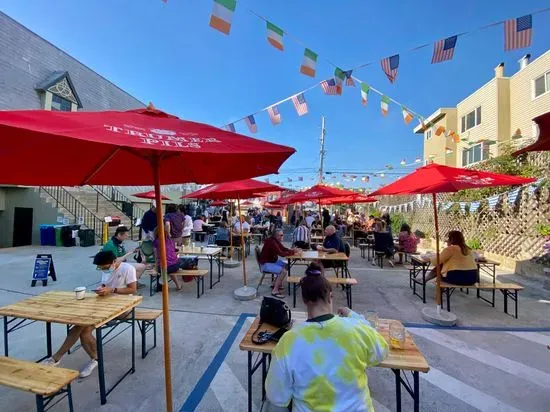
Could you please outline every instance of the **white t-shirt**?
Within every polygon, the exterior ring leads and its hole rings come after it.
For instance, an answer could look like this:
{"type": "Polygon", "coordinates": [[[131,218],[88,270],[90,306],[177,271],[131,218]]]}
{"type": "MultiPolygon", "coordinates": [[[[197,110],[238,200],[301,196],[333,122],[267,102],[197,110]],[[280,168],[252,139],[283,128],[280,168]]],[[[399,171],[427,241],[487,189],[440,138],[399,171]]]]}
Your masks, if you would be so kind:
{"type": "Polygon", "coordinates": [[[203,221],[199,219],[198,219],[193,222],[193,231],[198,232],[203,231],[203,221]]]}
{"type": "Polygon", "coordinates": [[[312,224],[314,221],[315,220],[313,216],[308,216],[305,218],[306,224],[310,229],[312,225],[312,224]]]}
{"type": "MultiPolygon", "coordinates": [[[[242,222],[242,228],[244,232],[249,232],[250,230],[250,226],[246,220],[243,224],[242,222]]],[[[240,222],[238,222],[234,224],[234,231],[240,233],[241,231],[241,226],[240,222]]]]}
{"type": "Polygon", "coordinates": [[[105,284],[106,287],[115,288],[126,288],[129,284],[137,281],[136,270],[134,266],[128,263],[122,262],[119,266],[111,275],[106,278],[105,273],[102,277],[102,284],[105,284]]]}
{"type": "Polygon", "coordinates": [[[182,235],[184,237],[188,237],[191,235],[191,231],[193,227],[193,223],[192,219],[189,215],[185,215],[184,221],[184,225],[182,235]]]}

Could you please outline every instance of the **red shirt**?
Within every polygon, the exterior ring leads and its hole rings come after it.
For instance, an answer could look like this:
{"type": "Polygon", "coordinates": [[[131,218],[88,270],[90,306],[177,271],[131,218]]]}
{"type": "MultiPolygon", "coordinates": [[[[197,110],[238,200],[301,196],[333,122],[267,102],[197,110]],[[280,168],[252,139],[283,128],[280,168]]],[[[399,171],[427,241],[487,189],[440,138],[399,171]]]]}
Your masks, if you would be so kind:
{"type": "Polygon", "coordinates": [[[259,260],[262,265],[266,263],[273,263],[277,262],[279,256],[291,256],[294,252],[290,249],[286,248],[280,241],[272,237],[270,237],[264,241],[264,245],[261,252],[259,260]]]}

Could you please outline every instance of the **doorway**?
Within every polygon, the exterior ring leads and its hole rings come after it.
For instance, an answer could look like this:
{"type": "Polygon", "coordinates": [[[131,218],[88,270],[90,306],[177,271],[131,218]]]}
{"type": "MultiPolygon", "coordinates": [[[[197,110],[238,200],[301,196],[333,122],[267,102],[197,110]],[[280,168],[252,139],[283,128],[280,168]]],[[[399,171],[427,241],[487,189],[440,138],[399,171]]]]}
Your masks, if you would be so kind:
{"type": "Polygon", "coordinates": [[[13,237],[13,247],[32,245],[33,214],[33,208],[14,207],[14,212],[13,237]]]}

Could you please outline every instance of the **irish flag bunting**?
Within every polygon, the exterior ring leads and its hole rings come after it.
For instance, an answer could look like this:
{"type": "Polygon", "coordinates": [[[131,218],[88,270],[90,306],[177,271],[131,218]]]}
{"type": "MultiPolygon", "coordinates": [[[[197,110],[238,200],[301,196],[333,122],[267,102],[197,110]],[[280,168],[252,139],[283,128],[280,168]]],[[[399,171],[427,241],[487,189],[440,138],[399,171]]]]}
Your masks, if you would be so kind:
{"type": "Polygon", "coordinates": [[[303,59],[300,69],[300,72],[305,75],[312,77],[315,77],[317,59],[318,55],[309,49],[305,47],[303,59]]]}
{"type": "Polygon", "coordinates": [[[236,0],[214,0],[210,22],[210,26],[215,29],[227,35],[230,33],[232,19],[236,6],[236,0]]]}
{"type": "Polygon", "coordinates": [[[436,129],[435,134],[436,136],[440,136],[441,134],[445,132],[445,128],[444,126],[440,126],[436,129]]]}
{"type": "Polygon", "coordinates": [[[388,114],[389,110],[389,105],[390,101],[389,97],[384,95],[381,99],[381,111],[383,116],[385,116],[388,114]]]}
{"type": "Polygon", "coordinates": [[[342,85],[345,79],[345,73],[339,68],[337,66],[334,72],[334,79],[337,85],[342,85]]]}
{"type": "Polygon", "coordinates": [[[267,38],[269,43],[278,50],[283,51],[284,49],[283,42],[283,38],[284,34],[283,30],[271,23],[267,21],[267,38]]]}
{"type": "Polygon", "coordinates": [[[407,124],[407,125],[413,120],[414,116],[403,106],[402,107],[402,112],[405,124],[407,124]]]}
{"type": "Polygon", "coordinates": [[[370,88],[366,83],[362,82],[361,85],[361,97],[362,105],[365,106],[366,106],[368,99],[368,95],[370,88]]]}

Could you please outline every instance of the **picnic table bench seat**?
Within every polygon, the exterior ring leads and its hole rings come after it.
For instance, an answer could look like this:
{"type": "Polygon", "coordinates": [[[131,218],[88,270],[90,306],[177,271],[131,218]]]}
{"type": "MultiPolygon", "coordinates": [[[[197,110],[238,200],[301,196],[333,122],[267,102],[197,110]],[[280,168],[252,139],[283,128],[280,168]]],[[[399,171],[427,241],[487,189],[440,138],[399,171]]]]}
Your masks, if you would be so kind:
{"type": "MultiPolygon", "coordinates": [[[[204,278],[209,274],[208,270],[202,269],[195,269],[187,270],[181,269],[176,272],[169,274],[171,275],[182,276],[192,276],[197,283],[197,298],[200,298],[204,292],[204,278]]],[[[160,273],[155,269],[145,270],[144,275],[150,276],[150,296],[153,296],[157,290],[159,283],[160,273]]]]}
{"type": "Polygon", "coordinates": [[[156,321],[162,314],[162,310],[152,309],[135,309],[135,319],[138,323],[141,335],[141,349],[142,351],[141,356],[143,360],[149,352],[157,346],[156,327],[156,321]],[[153,345],[148,349],[146,339],[147,333],[152,329],[153,331],[153,345]]]}
{"type": "MultiPolygon", "coordinates": [[[[342,286],[346,294],[347,302],[349,308],[352,309],[352,292],[351,287],[358,284],[358,280],[354,278],[342,277],[327,277],[327,279],[331,285],[342,286]]],[[[287,276],[287,282],[293,285],[293,307],[296,308],[296,300],[297,290],[300,285],[300,282],[303,277],[299,276],[287,276]]]]}
{"type": "Polygon", "coordinates": [[[38,412],[43,412],[48,404],[56,397],[66,395],[68,399],[69,409],[72,412],[73,410],[71,387],[71,382],[79,376],[79,371],[64,368],[48,366],[32,362],[1,356],[0,359],[0,384],[6,386],[35,394],[36,400],[36,407],[38,412]]]}
{"type": "Polygon", "coordinates": [[[494,292],[495,290],[500,290],[504,297],[504,313],[511,315],[508,311],[508,297],[515,302],[515,313],[514,315],[517,320],[518,316],[518,292],[524,289],[524,287],[513,283],[503,283],[499,282],[491,283],[480,283],[478,282],[470,286],[457,285],[445,282],[441,282],[440,285],[441,297],[443,302],[443,296],[445,295],[447,302],[447,310],[450,311],[450,297],[456,289],[477,289],[477,297],[485,301],[495,307],[494,293],[492,295],[492,299],[490,300],[480,295],[480,291],[487,290],[494,292]]]}

